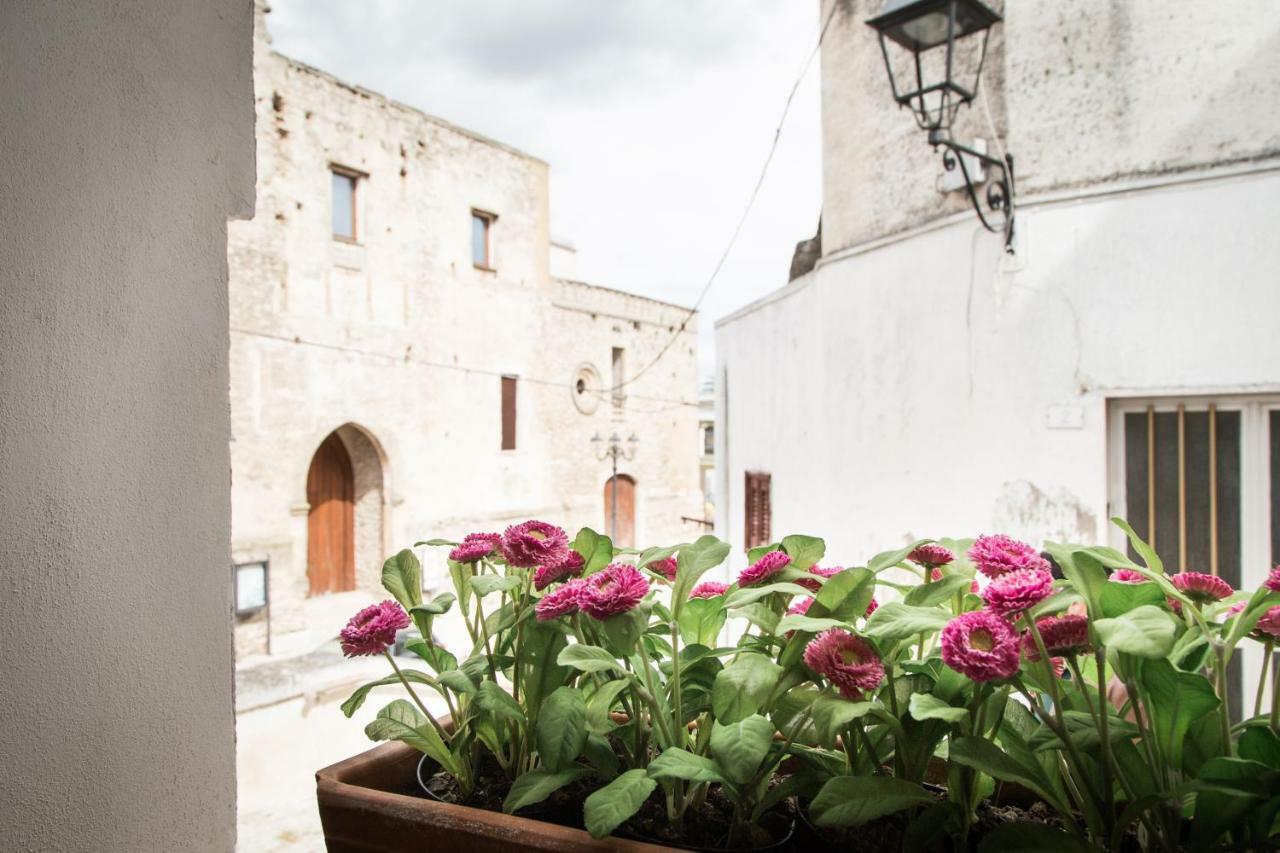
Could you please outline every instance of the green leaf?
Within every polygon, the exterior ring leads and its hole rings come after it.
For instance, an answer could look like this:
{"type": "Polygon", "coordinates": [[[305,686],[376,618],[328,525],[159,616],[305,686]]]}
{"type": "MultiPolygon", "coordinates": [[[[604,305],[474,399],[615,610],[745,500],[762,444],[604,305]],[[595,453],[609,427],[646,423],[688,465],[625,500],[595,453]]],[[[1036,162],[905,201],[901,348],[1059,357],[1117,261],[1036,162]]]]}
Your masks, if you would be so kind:
{"type": "Polygon", "coordinates": [[[453,593],[445,592],[437,595],[429,602],[411,608],[411,612],[420,612],[429,616],[434,616],[446,614],[456,600],[456,596],[453,593]]]}
{"type": "Polygon", "coordinates": [[[744,618],[759,628],[767,635],[775,634],[781,615],[764,603],[753,603],[734,609],[732,616],[744,618]]]}
{"type": "Polygon", "coordinates": [[[1140,538],[1124,518],[1114,517],[1110,521],[1126,533],[1134,550],[1143,561],[1147,568],[1158,574],[1164,574],[1163,564],[1153,548],[1140,538]]]}
{"type": "MultiPolygon", "coordinates": [[[[363,705],[369,692],[376,687],[401,684],[400,679],[395,675],[392,675],[367,683],[357,688],[347,700],[340,706],[344,715],[349,718],[363,705]]],[[[406,669],[401,671],[407,681],[428,685],[434,687],[436,683],[435,679],[419,671],[406,669]]]]}
{"type": "Polygon", "coordinates": [[[932,540],[922,539],[900,549],[879,553],[868,562],[867,567],[872,573],[878,573],[892,567],[896,566],[904,561],[911,552],[921,545],[932,540]]]}
{"type": "Polygon", "coordinates": [[[1142,605],[1117,617],[1096,620],[1093,624],[1100,641],[1111,650],[1149,659],[1163,659],[1171,652],[1175,640],[1176,623],[1168,612],[1156,606],[1142,605]]]}
{"type": "MultiPolygon", "coordinates": [[[[1071,710],[1066,710],[1064,714],[1064,722],[1067,735],[1071,741],[1078,749],[1089,752],[1097,748],[1101,743],[1101,733],[1090,712],[1071,710]]],[[[1060,749],[1064,747],[1058,735],[1046,726],[1040,725],[1027,741],[1028,748],[1036,752],[1051,749],[1060,749]]],[[[1119,717],[1114,713],[1108,713],[1108,734],[1112,742],[1131,739],[1139,734],[1136,725],[1119,717]]]]}
{"type": "Polygon", "coordinates": [[[503,804],[503,812],[511,814],[521,809],[541,802],[557,790],[587,775],[590,771],[585,768],[573,768],[558,772],[541,767],[525,772],[513,782],[503,804]]]}
{"type": "Polygon", "coordinates": [[[811,595],[811,590],[791,582],[777,582],[773,583],[737,589],[729,593],[723,606],[727,608],[738,608],[754,602],[773,594],[798,595],[807,596],[811,595]]]}
{"type": "Polygon", "coordinates": [[[680,549],[677,559],[677,576],[673,586],[672,600],[675,608],[680,609],[689,597],[689,593],[700,577],[711,569],[722,564],[729,553],[731,546],[711,535],[704,535],[695,542],[680,549]]]}
{"type": "Polygon", "coordinates": [[[600,734],[592,732],[588,736],[583,752],[583,756],[596,772],[601,782],[607,782],[616,776],[619,768],[619,759],[608,739],[600,734]]]}
{"type": "Polygon", "coordinates": [[[484,681],[479,687],[474,700],[477,707],[491,715],[496,721],[514,722],[522,726],[525,720],[524,712],[508,692],[492,681],[484,681]]]}
{"type": "Polygon", "coordinates": [[[571,687],[561,686],[548,696],[542,706],[538,717],[535,735],[538,751],[544,765],[553,772],[568,769],[581,753],[588,735],[586,702],[579,691],[571,687]]]}
{"type": "Polygon", "coordinates": [[[615,727],[610,716],[614,702],[619,694],[632,683],[627,679],[616,679],[599,686],[587,700],[587,727],[589,731],[602,735],[611,732],[615,727]]]}
{"type": "Polygon", "coordinates": [[[689,599],[680,610],[678,621],[682,641],[687,645],[698,644],[708,646],[714,646],[727,617],[727,611],[722,600],[700,599],[689,599]]]}
{"type": "Polygon", "coordinates": [[[762,654],[746,653],[717,673],[712,692],[712,708],[717,720],[726,723],[733,723],[757,713],[782,674],[783,669],[762,654]]]}
{"type": "Polygon", "coordinates": [[[769,751],[775,730],[773,724],[763,716],[754,714],[730,724],[724,724],[718,721],[713,724],[710,745],[711,752],[723,776],[732,782],[743,784],[751,781],[769,751]]]}
{"type": "Polygon", "coordinates": [[[557,659],[557,663],[585,672],[597,672],[612,669],[621,672],[626,672],[613,654],[601,647],[578,643],[567,645],[561,652],[557,659]]]}
{"type": "Polygon", "coordinates": [[[850,723],[879,707],[879,703],[870,701],[852,701],[835,695],[823,695],[814,703],[812,711],[813,722],[821,744],[829,748],[833,747],[836,736],[842,733],[850,723]]]}
{"type": "Polygon", "coordinates": [[[676,554],[680,548],[685,547],[687,543],[668,547],[653,547],[645,549],[641,552],[637,562],[637,568],[643,568],[659,561],[664,560],[676,554]]]}
{"type": "Polygon", "coordinates": [[[525,704],[531,718],[536,718],[543,699],[561,686],[565,685],[574,675],[572,669],[557,662],[559,654],[567,647],[567,639],[554,623],[533,623],[525,626],[524,641],[520,649],[519,665],[522,673],[522,690],[525,704]]]}
{"type": "Polygon", "coordinates": [[[825,542],[820,538],[802,535],[790,535],[783,538],[782,543],[782,548],[791,558],[791,567],[803,571],[818,563],[825,554],[825,542]]]}
{"type": "Polygon", "coordinates": [[[640,637],[646,628],[647,620],[646,614],[640,607],[630,611],[612,616],[601,622],[609,646],[615,653],[629,655],[635,651],[640,637]]]}
{"type": "Polygon", "coordinates": [[[781,550],[781,543],[775,542],[747,550],[747,560],[748,564],[753,564],[759,560],[766,554],[770,552],[781,550]]]}
{"type": "Polygon", "coordinates": [[[1058,564],[1067,580],[1071,582],[1072,587],[1085,598],[1090,615],[1096,617],[1101,614],[1100,605],[1101,592],[1108,583],[1106,571],[1101,562],[1086,549],[1046,541],[1045,549],[1058,564]]]}
{"type": "Polygon", "coordinates": [[[1184,742],[1191,725],[1205,715],[1215,710],[1220,703],[1210,682],[1199,674],[1178,671],[1166,660],[1143,660],[1137,679],[1145,694],[1143,704],[1156,735],[1156,743],[1173,768],[1180,768],[1184,742]]]}
{"type": "Polygon", "coordinates": [[[776,629],[778,633],[784,633],[790,631],[803,631],[816,633],[832,628],[848,628],[847,623],[836,619],[812,617],[800,614],[790,614],[783,617],[779,622],[776,629]]]}
{"type": "Polygon", "coordinates": [[[649,777],[660,780],[683,780],[693,782],[723,782],[724,780],[715,762],[703,756],[695,755],[681,748],[673,747],[667,749],[659,756],[650,762],[648,769],[649,777]]]}
{"type": "Polygon", "coordinates": [[[968,717],[967,709],[954,707],[931,694],[921,693],[912,693],[909,703],[909,709],[912,716],[918,720],[936,719],[951,723],[960,722],[968,717]]]}
{"type": "Polygon", "coordinates": [[[950,615],[944,611],[933,608],[912,607],[898,602],[890,602],[877,609],[867,621],[863,632],[868,636],[884,644],[889,645],[922,633],[932,633],[939,630],[947,624],[950,615]]]}
{"type": "Polygon", "coordinates": [[[1137,583],[1130,583],[1109,581],[1103,585],[1100,597],[1101,612],[1104,617],[1111,618],[1120,616],[1142,606],[1158,606],[1164,604],[1165,596],[1157,584],[1151,582],[1137,583]]]}
{"type": "Polygon", "coordinates": [[[520,577],[492,575],[477,575],[471,578],[471,586],[478,597],[484,597],[495,591],[508,591],[518,588],[523,582],[520,577]]]}
{"type": "Polygon", "coordinates": [[[1026,821],[1001,824],[984,836],[978,847],[979,853],[1093,853],[1094,849],[1075,837],[1048,824],[1026,821]]]}
{"type": "Polygon", "coordinates": [[[851,623],[864,616],[874,592],[875,575],[867,568],[850,568],[827,579],[815,597],[815,601],[806,614],[815,617],[829,617],[851,623]]]}
{"type": "Polygon", "coordinates": [[[1197,787],[1194,817],[1192,822],[1191,849],[1204,850],[1227,831],[1234,829],[1237,835],[1242,834],[1244,820],[1257,810],[1262,801],[1276,795],[1275,785],[1280,779],[1264,765],[1254,761],[1218,756],[1206,762],[1197,775],[1202,784],[1197,787]]]}
{"type": "Polygon", "coordinates": [[[430,721],[406,700],[398,699],[383,708],[374,720],[365,727],[365,733],[372,741],[397,740],[405,743],[430,757],[451,774],[458,775],[458,766],[456,760],[430,721]]]}
{"type": "Polygon", "coordinates": [[[1034,770],[1017,761],[990,741],[982,737],[966,736],[952,741],[948,752],[949,760],[973,768],[1000,780],[1019,783],[1033,791],[1060,812],[1069,813],[1069,807],[1058,798],[1040,776],[1038,768],[1034,770]]]}
{"type": "Polygon", "coordinates": [[[1280,770],[1280,737],[1268,727],[1264,725],[1249,725],[1239,737],[1238,748],[1240,758],[1256,761],[1274,770],[1280,770]]]}
{"type": "Polygon", "coordinates": [[[583,576],[590,575],[602,569],[612,561],[614,554],[614,548],[609,537],[597,533],[592,529],[584,527],[577,533],[572,548],[584,558],[583,576]]]}
{"type": "Polygon", "coordinates": [[[415,653],[438,673],[449,671],[457,668],[458,664],[455,656],[444,648],[430,644],[421,637],[414,637],[405,641],[405,648],[415,653]]]}
{"type": "Polygon", "coordinates": [[[882,776],[838,776],[827,781],[809,806],[809,813],[816,825],[829,828],[859,826],[881,817],[924,803],[933,802],[935,797],[918,784],[910,781],[882,776]]]}
{"type": "Polygon", "coordinates": [[[449,540],[438,538],[434,538],[428,540],[418,541],[414,543],[414,547],[431,546],[431,547],[448,546],[452,547],[458,545],[459,543],[449,540]]]}
{"type": "Polygon", "coordinates": [[[648,776],[644,769],[634,769],[621,774],[604,787],[596,791],[585,799],[583,813],[585,827],[594,838],[603,838],[636,813],[656,787],[657,782],[648,776]]]}
{"type": "Polygon", "coordinates": [[[951,601],[957,593],[962,594],[968,592],[973,580],[965,575],[946,575],[939,580],[921,584],[910,591],[904,598],[904,603],[910,606],[929,607],[951,601]]]}
{"type": "Polygon", "coordinates": [[[455,693],[464,694],[474,693],[477,689],[476,686],[468,676],[460,670],[455,669],[442,673],[439,677],[440,684],[453,690],[455,693]]]}
{"type": "Polygon", "coordinates": [[[421,564],[411,550],[405,549],[384,562],[382,573],[382,586],[408,611],[422,603],[421,564]]]}

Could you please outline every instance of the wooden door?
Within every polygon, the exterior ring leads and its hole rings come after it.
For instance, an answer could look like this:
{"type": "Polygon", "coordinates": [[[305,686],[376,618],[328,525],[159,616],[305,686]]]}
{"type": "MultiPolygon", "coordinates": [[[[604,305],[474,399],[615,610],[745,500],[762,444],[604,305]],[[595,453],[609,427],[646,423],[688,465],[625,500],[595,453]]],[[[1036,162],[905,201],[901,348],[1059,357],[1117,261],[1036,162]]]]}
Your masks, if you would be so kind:
{"type": "Polygon", "coordinates": [[[635,481],[627,475],[618,475],[616,492],[617,498],[616,531],[614,527],[613,500],[614,491],[613,480],[606,481],[604,489],[605,529],[617,547],[634,547],[635,529],[635,481]]]}
{"type": "Polygon", "coordinates": [[[331,433],[315,453],[308,473],[307,497],[310,507],[308,517],[308,563],[309,595],[350,590],[355,588],[354,543],[354,474],[349,454],[336,433],[331,433]]]}

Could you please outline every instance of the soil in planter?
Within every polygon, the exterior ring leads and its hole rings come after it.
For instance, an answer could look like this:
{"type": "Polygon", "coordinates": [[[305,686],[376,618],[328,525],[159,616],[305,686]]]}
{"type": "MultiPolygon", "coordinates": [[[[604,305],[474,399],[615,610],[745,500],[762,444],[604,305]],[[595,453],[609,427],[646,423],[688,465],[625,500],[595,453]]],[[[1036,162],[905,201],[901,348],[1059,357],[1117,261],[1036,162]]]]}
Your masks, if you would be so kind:
{"type": "Polygon", "coordinates": [[[795,821],[794,812],[789,801],[785,801],[763,815],[759,823],[749,826],[750,837],[733,848],[726,847],[733,814],[733,804],[722,792],[718,786],[712,786],[701,807],[696,810],[692,808],[684,814],[682,832],[676,833],[667,820],[665,797],[660,788],[651,795],[637,814],[621,827],[618,833],[642,840],[677,847],[704,849],[746,850],[771,848],[789,841],[795,821]]]}
{"type": "MultiPolygon", "coordinates": [[[[491,758],[481,762],[475,786],[470,796],[464,796],[454,776],[440,769],[425,782],[430,794],[443,802],[502,813],[504,801],[510,789],[511,782],[491,758]]],[[[542,802],[517,811],[517,815],[559,825],[582,828],[582,803],[586,796],[600,786],[596,782],[588,778],[559,789],[542,802]]],[[[422,789],[415,785],[413,793],[423,797],[422,789]]]]}

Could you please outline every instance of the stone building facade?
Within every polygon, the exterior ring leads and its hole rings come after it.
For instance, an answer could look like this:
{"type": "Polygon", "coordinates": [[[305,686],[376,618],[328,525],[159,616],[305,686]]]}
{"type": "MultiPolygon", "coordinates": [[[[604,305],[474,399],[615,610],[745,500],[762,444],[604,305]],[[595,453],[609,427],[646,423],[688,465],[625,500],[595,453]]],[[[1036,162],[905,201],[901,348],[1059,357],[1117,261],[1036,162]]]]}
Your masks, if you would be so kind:
{"type": "MultiPolygon", "coordinates": [[[[255,56],[259,206],[253,220],[231,223],[229,236],[233,545],[235,563],[269,562],[270,634],[277,650],[308,627],[308,593],[354,588],[356,597],[375,592],[385,555],[424,539],[491,530],[531,517],[607,530],[605,505],[610,469],[591,437],[637,436],[635,459],[620,464],[620,511],[633,514],[635,544],[684,542],[699,531],[680,519],[701,516],[694,332],[678,332],[689,311],[683,307],[551,275],[547,163],[270,51],[261,10],[255,56]],[[317,541],[354,565],[318,569],[317,541]],[[337,501],[320,520],[308,496],[337,501]],[[657,364],[637,377],[674,337],[678,338],[657,364]]],[[[266,610],[239,619],[236,650],[242,655],[268,649],[266,610]]],[[[572,272],[572,247],[556,241],[556,272],[572,272]]],[[[428,582],[437,583],[444,567],[427,556],[428,582]]]]}
{"type": "Polygon", "coordinates": [[[963,194],[938,191],[944,168],[909,113],[894,106],[877,36],[864,22],[882,10],[883,0],[821,0],[821,20],[834,13],[822,47],[823,201],[820,257],[811,272],[717,322],[718,530],[740,548],[747,534],[746,484],[767,483],[772,535],[800,532],[824,535],[832,558],[849,565],[916,537],[1002,532],[1031,539],[1125,544],[1109,517],[1123,515],[1156,543],[1168,566],[1211,571],[1253,589],[1280,555],[1280,344],[1272,321],[1279,313],[1280,129],[1262,104],[1280,103],[1280,25],[1264,0],[1235,3],[1229,16],[1213,3],[1154,4],[1137,0],[1025,0],[995,5],[1005,18],[993,31],[978,101],[960,111],[953,135],[1013,153],[1018,174],[1015,255],[1004,254],[1002,236],[983,231],[963,194]]]}

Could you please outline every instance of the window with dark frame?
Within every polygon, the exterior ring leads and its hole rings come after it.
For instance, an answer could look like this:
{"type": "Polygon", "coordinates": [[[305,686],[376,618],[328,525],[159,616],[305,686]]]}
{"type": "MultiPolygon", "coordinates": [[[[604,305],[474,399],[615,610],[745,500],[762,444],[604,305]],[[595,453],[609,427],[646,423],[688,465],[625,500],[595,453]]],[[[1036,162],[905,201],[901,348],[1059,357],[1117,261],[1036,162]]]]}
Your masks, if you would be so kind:
{"type": "Polygon", "coordinates": [[[516,450],[516,402],[517,378],[513,376],[502,376],[501,381],[501,450],[516,450]]]}
{"type": "Polygon", "coordinates": [[[769,473],[747,471],[745,475],[745,547],[751,549],[768,544],[771,540],[771,477],[769,473]]]}
{"type": "Polygon", "coordinates": [[[623,387],[625,380],[625,349],[620,347],[613,347],[611,356],[612,404],[615,411],[619,411],[624,408],[625,400],[625,394],[623,387]]]}
{"type": "Polygon", "coordinates": [[[493,270],[492,245],[492,225],[497,216],[490,213],[474,209],[471,213],[472,219],[472,247],[473,265],[477,268],[485,270],[493,270]]]}
{"type": "Polygon", "coordinates": [[[360,176],[357,172],[336,167],[331,167],[331,216],[332,236],[336,239],[349,242],[357,242],[357,186],[360,176]]]}
{"type": "Polygon", "coordinates": [[[714,455],[714,425],[706,425],[703,431],[703,446],[702,450],[704,455],[709,456],[714,455]]]}

